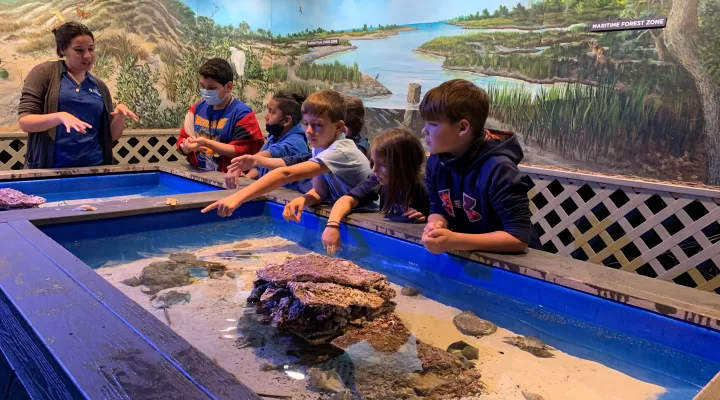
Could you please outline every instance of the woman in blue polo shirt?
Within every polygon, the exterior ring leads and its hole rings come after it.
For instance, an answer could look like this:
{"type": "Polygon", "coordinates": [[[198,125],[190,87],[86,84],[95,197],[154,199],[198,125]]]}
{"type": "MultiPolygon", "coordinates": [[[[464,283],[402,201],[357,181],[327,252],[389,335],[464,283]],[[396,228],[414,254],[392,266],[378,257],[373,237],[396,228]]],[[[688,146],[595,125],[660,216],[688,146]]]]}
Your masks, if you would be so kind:
{"type": "Polygon", "coordinates": [[[75,22],[67,22],[54,31],[58,56],[64,59],[42,63],[33,68],[25,79],[19,106],[19,123],[23,131],[28,132],[28,144],[25,159],[25,169],[48,168],[59,168],[108,165],[113,163],[113,144],[122,136],[127,116],[138,122],[138,117],[124,105],[119,103],[113,110],[111,94],[104,82],[89,73],[95,60],[95,47],[93,34],[86,26],[75,22]]]}

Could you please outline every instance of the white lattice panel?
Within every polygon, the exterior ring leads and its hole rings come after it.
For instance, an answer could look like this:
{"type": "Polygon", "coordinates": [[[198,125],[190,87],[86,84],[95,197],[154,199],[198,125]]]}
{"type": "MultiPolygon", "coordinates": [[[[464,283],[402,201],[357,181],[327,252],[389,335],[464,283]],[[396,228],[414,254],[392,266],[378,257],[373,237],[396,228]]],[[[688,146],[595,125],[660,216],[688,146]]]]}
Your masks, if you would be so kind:
{"type": "Polygon", "coordinates": [[[114,155],[116,163],[121,165],[126,164],[148,164],[172,162],[180,160],[183,156],[178,152],[175,146],[176,140],[176,136],[171,134],[137,134],[123,135],[114,148],[114,155]]]}
{"type": "Polygon", "coordinates": [[[0,137],[0,170],[22,169],[24,163],[25,149],[27,142],[26,136],[9,136],[5,137],[0,137]]]}
{"type": "MultiPolygon", "coordinates": [[[[114,148],[114,154],[115,162],[120,165],[133,164],[150,164],[172,162],[185,158],[177,150],[175,146],[177,135],[176,131],[129,131],[122,136],[114,148]]],[[[0,134],[0,170],[17,170],[23,168],[27,139],[26,134],[0,134]]]]}
{"type": "Polygon", "coordinates": [[[590,175],[586,179],[551,173],[528,173],[535,185],[528,194],[531,201],[532,220],[541,236],[545,250],[595,263],[693,287],[703,290],[720,292],[720,196],[714,195],[714,191],[704,190],[707,195],[699,195],[678,187],[676,191],[670,191],[673,187],[662,185],[638,184],[634,181],[625,181],[617,179],[594,181],[590,175]]]}

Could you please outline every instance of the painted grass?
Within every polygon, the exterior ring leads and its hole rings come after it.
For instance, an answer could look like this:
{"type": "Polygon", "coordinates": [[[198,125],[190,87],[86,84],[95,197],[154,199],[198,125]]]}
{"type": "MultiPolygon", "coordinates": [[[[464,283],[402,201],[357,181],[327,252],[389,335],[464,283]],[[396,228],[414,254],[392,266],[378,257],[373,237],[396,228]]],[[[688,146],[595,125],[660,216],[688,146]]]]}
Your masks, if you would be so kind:
{"type": "Polygon", "coordinates": [[[303,63],[296,69],[296,75],[300,78],[306,80],[311,80],[311,79],[334,83],[351,82],[361,82],[361,74],[357,62],[352,66],[347,66],[336,61],[334,64],[325,64],[303,63]]]}
{"type": "Polygon", "coordinates": [[[684,95],[665,98],[649,95],[647,82],[624,90],[618,87],[618,76],[603,76],[599,87],[592,87],[576,84],[556,86],[541,91],[533,98],[531,94],[523,89],[492,86],[488,89],[492,106],[491,115],[529,137],[536,139],[540,145],[552,148],[567,156],[587,161],[597,161],[600,156],[632,157],[639,152],[645,152],[652,146],[657,146],[674,155],[682,155],[685,151],[692,152],[692,145],[702,138],[702,114],[698,95],[686,91],[684,95]]]}

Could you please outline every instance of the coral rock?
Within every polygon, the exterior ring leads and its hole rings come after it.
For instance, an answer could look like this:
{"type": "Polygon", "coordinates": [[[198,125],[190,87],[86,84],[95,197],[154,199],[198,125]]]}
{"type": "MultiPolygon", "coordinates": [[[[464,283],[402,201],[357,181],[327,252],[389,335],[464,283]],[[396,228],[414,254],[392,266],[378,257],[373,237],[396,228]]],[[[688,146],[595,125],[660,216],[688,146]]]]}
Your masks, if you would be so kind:
{"type": "Polygon", "coordinates": [[[28,195],[16,190],[8,188],[2,188],[0,191],[0,209],[14,209],[37,208],[47,201],[43,198],[38,196],[28,195]]]}
{"type": "Polygon", "coordinates": [[[349,261],[314,255],[293,258],[280,265],[272,264],[258,270],[254,288],[248,299],[248,303],[258,303],[257,313],[266,315],[273,326],[281,329],[285,329],[303,338],[313,344],[327,343],[344,332],[345,328],[350,324],[360,324],[394,310],[395,304],[391,300],[395,295],[384,275],[362,269],[349,261]]]}
{"type": "Polygon", "coordinates": [[[316,255],[309,255],[292,259],[280,264],[272,264],[260,269],[257,273],[259,280],[270,282],[277,286],[284,286],[291,282],[333,283],[379,294],[382,298],[389,299],[395,297],[395,291],[390,288],[385,275],[364,269],[346,260],[316,255]]]}

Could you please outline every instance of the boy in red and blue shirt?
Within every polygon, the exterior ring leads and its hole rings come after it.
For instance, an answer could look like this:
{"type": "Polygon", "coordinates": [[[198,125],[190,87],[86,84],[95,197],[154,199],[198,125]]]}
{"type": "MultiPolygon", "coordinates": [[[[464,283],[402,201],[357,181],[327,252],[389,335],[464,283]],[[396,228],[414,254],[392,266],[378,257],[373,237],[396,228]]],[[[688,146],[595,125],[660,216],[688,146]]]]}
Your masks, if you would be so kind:
{"type": "Polygon", "coordinates": [[[176,146],[187,158],[191,165],[208,170],[226,172],[232,158],[246,154],[255,154],[262,148],[264,139],[254,112],[245,104],[232,95],[233,81],[233,70],[226,60],[215,58],[207,61],[199,70],[202,100],[191,107],[187,114],[176,146]]]}
{"type": "Polygon", "coordinates": [[[426,183],[430,196],[431,210],[422,240],[426,248],[435,254],[455,250],[511,253],[524,251],[528,247],[540,249],[540,242],[531,221],[528,194],[528,177],[519,171],[518,166],[524,154],[514,133],[488,130],[484,128],[489,111],[489,95],[470,81],[458,79],[445,82],[427,92],[420,105],[420,113],[425,122],[423,135],[431,154],[426,165],[426,183]]]}

